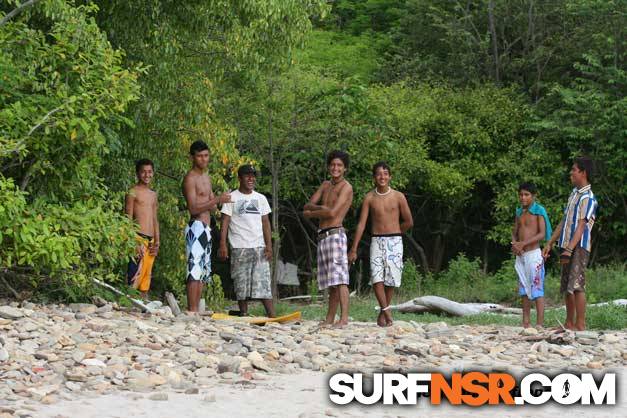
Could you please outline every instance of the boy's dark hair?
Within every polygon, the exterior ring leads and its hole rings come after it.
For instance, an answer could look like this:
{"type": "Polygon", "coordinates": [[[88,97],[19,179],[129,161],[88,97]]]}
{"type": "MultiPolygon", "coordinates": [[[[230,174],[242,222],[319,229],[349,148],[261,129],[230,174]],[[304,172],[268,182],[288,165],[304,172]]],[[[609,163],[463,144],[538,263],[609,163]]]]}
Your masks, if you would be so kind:
{"type": "Polygon", "coordinates": [[[142,167],[148,165],[150,165],[153,169],[154,171],[154,164],[152,160],[145,158],[137,160],[135,164],[136,174],[138,174],[142,167]]]}
{"type": "Polygon", "coordinates": [[[593,172],[593,163],[592,159],[586,156],[580,156],[574,159],[574,163],[581,171],[585,171],[586,173],[587,178],[588,182],[592,182],[593,172]]]}
{"type": "Polygon", "coordinates": [[[246,175],[253,174],[251,175],[257,176],[257,172],[255,168],[251,165],[250,164],[246,164],[241,166],[240,166],[238,170],[238,178],[240,178],[246,175]]]}
{"type": "Polygon", "coordinates": [[[329,166],[332,160],[338,158],[336,159],[340,159],[343,163],[346,169],[348,169],[349,165],[349,155],[345,152],[339,150],[336,150],[332,151],[328,154],[326,164],[327,162],[327,166],[329,166]]]}
{"type": "Polygon", "coordinates": [[[205,142],[201,140],[196,140],[198,141],[193,142],[190,147],[190,155],[194,155],[198,152],[206,150],[209,150],[208,146],[205,142]]]}
{"type": "Polygon", "coordinates": [[[387,162],[383,161],[379,161],[373,165],[372,171],[372,175],[375,176],[378,168],[381,168],[387,171],[390,176],[392,174],[391,171],[391,170],[387,162]]]}
{"type": "Polygon", "coordinates": [[[518,192],[525,190],[529,192],[533,195],[537,194],[537,189],[534,183],[530,182],[524,182],[520,184],[518,188],[518,192]]]}

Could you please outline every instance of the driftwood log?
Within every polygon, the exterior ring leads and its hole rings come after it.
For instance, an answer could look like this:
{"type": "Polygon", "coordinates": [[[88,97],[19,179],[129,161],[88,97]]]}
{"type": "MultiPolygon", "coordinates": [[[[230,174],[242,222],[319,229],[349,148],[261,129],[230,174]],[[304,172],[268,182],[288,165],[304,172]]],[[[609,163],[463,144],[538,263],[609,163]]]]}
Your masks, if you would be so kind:
{"type": "MultiPolygon", "coordinates": [[[[438,296],[422,296],[400,304],[389,306],[392,310],[404,313],[444,313],[453,316],[465,316],[483,313],[514,314],[518,315],[522,314],[522,309],[509,307],[494,303],[460,303],[438,296]]],[[[592,307],[599,306],[604,306],[610,304],[627,307],[627,299],[619,299],[614,301],[587,305],[592,307]]]]}
{"type": "MultiPolygon", "coordinates": [[[[307,301],[312,300],[312,296],[310,295],[301,295],[299,296],[294,296],[282,298],[281,297],[280,301],[307,301]]],[[[323,299],[323,295],[318,295],[314,298],[317,300],[323,299]]]]}
{"type": "Polygon", "coordinates": [[[473,315],[486,312],[509,314],[521,314],[521,308],[512,308],[497,304],[491,303],[460,303],[438,296],[422,296],[403,303],[391,306],[390,309],[404,313],[444,313],[453,316],[462,316],[473,315]]]}
{"type": "Polygon", "coordinates": [[[170,292],[166,292],[165,295],[166,296],[166,300],[174,316],[178,316],[181,315],[181,310],[176,299],[172,293],[170,292]]]}
{"type": "Polygon", "coordinates": [[[609,302],[605,302],[588,305],[589,306],[595,307],[600,306],[605,306],[610,304],[619,305],[617,306],[627,307],[627,299],[619,299],[609,302]]]}
{"type": "Polygon", "coordinates": [[[96,284],[113,292],[121,296],[123,296],[130,300],[131,303],[145,312],[153,313],[153,309],[152,309],[143,302],[139,300],[133,298],[127,294],[122,292],[110,285],[97,279],[93,278],[92,277],[92,281],[96,284]]]}

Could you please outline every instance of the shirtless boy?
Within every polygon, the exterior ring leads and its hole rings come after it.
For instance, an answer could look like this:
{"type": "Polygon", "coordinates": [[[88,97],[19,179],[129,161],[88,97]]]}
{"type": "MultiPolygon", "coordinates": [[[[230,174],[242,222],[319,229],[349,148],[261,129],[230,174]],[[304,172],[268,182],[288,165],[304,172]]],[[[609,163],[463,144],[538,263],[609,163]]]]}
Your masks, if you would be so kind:
{"type": "Polygon", "coordinates": [[[127,274],[128,284],[141,292],[142,298],[146,298],[150,287],[152,267],[158,252],[160,240],[159,225],[157,215],[157,194],[149,186],[154,175],[154,163],[148,159],[141,159],[136,162],[137,183],[128,191],[125,201],[125,214],[140,225],[136,238],[138,242],[136,256],[129,261],[127,274]]]}
{"type": "Polygon", "coordinates": [[[522,323],[525,328],[530,327],[530,319],[531,301],[535,301],[537,317],[536,327],[543,327],[544,313],[544,290],[543,285],[545,273],[544,262],[540,248],[540,241],[544,239],[548,240],[551,235],[551,225],[545,209],[535,201],[536,191],[535,185],[531,183],[521,183],[518,189],[519,200],[522,207],[517,208],[512,234],[512,251],[516,256],[515,269],[519,279],[519,294],[522,298],[523,314],[522,323]]]}
{"type": "Polygon", "coordinates": [[[366,194],[362,207],[359,221],[352,246],[348,255],[349,263],[356,261],[358,245],[363,235],[369,214],[372,213],[372,238],[370,248],[370,260],[371,282],[381,309],[377,321],[378,326],[392,326],[392,317],[389,307],[391,303],[395,286],[400,288],[403,265],[403,249],[402,234],[413,226],[413,221],[411,212],[404,194],[390,188],[391,172],[390,168],[386,162],[381,161],[375,164],[372,170],[376,188],[366,194]]]}
{"type": "Polygon", "coordinates": [[[331,179],[323,182],[304,207],[303,215],[308,218],[315,218],[319,219],[317,255],[318,270],[317,275],[319,290],[329,289],[329,304],[324,326],[333,326],[338,305],[341,310],[341,318],[334,326],[340,327],[345,326],[348,322],[349,289],[348,291],[349,277],[347,254],[347,239],[345,231],[342,225],[345,216],[352,203],[353,195],[352,185],[343,177],[349,165],[349,156],[343,151],[332,151],[327,157],[327,166],[331,179]]]}
{"type": "Polygon", "coordinates": [[[209,153],[208,146],[202,141],[195,141],[190,148],[190,159],[193,166],[183,179],[183,192],[191,219],[185,229],[186,245],[187,272],[186,283],[187,291],[188,311],[197,313],[204,285],[210,282],[211,265],[210,258],[211,253],[210,212],[217,210],[217,204],[230,203],[230,194],[224,193],[218,197],[214,196],[210,178],[206,171],[209,160],[209,153]]]}

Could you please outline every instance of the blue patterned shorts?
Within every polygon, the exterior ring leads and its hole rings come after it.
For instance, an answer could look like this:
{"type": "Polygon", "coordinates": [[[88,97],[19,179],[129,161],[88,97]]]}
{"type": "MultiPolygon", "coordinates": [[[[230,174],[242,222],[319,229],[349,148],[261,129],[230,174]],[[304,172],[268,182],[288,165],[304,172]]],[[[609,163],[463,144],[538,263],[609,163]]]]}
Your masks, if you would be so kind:
{"type": "Polygon", "coordinates": [[[187,281],[201,281],[208,284],[211,280],[211,240],[210,227],[201,221],[197,220],[191,220],[185,228],[186,246],[187,272],[187,281]]]}

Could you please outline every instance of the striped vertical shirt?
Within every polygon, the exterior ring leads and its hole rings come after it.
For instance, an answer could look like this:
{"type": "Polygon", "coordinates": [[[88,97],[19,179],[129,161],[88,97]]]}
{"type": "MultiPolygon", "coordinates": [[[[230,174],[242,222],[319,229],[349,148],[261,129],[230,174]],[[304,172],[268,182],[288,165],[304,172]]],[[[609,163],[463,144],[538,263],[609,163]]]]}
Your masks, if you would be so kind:
{"type": "Polygon", "coordinates": [[[564,212],[564,223],[558,244],[559,247],[564,248],[569,244],[580,222],[585,222],[584,230],[580,242],[577,244],[590,253],[591,247],[591,232],[595,220],[598,203],[591,189],[591,184],[579,189],[573,189],[564,212]]]}

